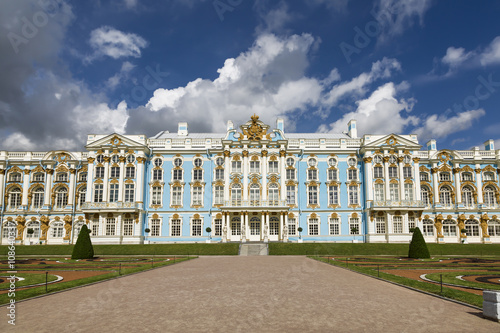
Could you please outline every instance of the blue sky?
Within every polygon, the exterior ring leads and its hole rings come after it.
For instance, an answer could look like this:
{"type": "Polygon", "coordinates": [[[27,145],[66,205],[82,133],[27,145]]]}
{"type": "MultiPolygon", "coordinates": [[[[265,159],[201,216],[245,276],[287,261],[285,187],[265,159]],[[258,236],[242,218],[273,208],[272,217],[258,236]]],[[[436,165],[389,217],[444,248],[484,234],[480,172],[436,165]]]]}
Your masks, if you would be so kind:
{"type": "Polygon", "coordinates": [[[497,111],[500,99],[500,23],[497,19],[500,3],[491,1],[478,4],[472,1],[390,0],[359,1],[335,0],[283,1],[215,0],[177,0],[163,1],[141,0],[79,1],[57,0],[13,0],[0,2],[0,150],[46,150],[59,149],[82,150],[88,133],[144,134],[151,136],[162,130],[176,131],[178,121],[188,121],[190,132],[223,132],[228,119],[240,125],[254,113],[273,125],[277,117],[285,117],[285,130],[296,132],[345,132],[349,119],[357,119],[359,134],[417,134],[422,145],[429,139],[437,139],[439,149],[467,149],[482,145],[486,139],[495,139],[500,149],[500,115],[497,111]]]}

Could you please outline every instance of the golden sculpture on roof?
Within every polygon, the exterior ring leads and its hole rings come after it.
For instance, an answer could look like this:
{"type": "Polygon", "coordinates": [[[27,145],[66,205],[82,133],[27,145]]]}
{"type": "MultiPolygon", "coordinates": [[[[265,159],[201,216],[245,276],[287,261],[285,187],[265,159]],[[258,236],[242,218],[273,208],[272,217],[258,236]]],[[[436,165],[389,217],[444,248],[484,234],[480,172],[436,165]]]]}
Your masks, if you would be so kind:
{"type": "MultiPolygon", "coordinates": [[[[266,135],[267,131],[267,129],[262,126],[258,121],[259,117],[255,114],[251,117],[252,123],[246,128],[242,128],[243,134],[243,136],[246,136],[246,139],[252,141],[259,141],[265,139],[270,139],[269,135],[266,135]]],[[[242,136],[240,136],[240,141],[242,138],[242,136]]]]}

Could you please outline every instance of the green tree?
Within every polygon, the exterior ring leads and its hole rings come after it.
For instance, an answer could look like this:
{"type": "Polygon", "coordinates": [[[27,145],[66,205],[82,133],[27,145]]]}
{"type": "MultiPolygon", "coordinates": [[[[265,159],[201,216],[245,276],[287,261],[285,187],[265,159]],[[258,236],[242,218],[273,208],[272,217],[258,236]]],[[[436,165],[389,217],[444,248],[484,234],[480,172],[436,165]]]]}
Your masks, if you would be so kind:
{"type": "Polygon", "coordinates": [[[430,258],[430,254],[427,246],[423,236],[419,228],[417,227],[415,228],[414,229],[412,239],[409,248],[408,258],[430,258]]]}
{"type": "Polygon", "coordinates": [[[73,249],[72,255],[71,259],[92,259],[94,256],[94,251],[93,246],[91,242],[90,235],[90,231],[86,225],[84,224],[81,229],[76,243],[73,249]]]}

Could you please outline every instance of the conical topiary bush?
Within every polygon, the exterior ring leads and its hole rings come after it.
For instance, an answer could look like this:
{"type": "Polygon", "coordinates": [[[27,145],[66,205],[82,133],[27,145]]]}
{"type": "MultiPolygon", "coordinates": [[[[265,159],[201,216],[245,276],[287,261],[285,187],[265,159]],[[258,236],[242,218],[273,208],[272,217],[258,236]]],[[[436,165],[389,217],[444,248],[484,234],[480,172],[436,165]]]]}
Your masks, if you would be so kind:
{"type": "Polygon", "coordinates": [[[413,229],[413,234],[409,249],[408,257],[411,258],[430,258],[430,254],[423,236],[419,228],[417,227],[413,229]]]}
{"type": "Polygon", "coordinates": [[[72,255],[71,259],[92,259],[94,256],[94,252],[90,237],[90,231],[86,225],[84,224],[81,229],[76,243],[73,249],[72,255]]]}

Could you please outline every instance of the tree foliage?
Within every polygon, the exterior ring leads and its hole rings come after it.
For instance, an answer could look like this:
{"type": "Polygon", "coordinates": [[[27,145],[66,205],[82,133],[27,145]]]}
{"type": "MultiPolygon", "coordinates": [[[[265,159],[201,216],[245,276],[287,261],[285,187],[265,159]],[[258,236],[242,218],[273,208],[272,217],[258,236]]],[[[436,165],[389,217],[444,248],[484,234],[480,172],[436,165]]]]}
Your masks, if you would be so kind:
{"type": "Polygon", "coordinates": [[[417,227],[413,230],[413,234],[409,249],[408,257],[411,258],[430,258],[430,254],[427,245],[421,232],[419,228],[417,227]]]}
{"type": "Polygon", "coordinates": [[[81,229],[76,243],[73,249],[71,259],[92,259],[94,256],[94,251],[93,246],[91,242],[90,235],[90,231],[86,225],[84,224],[81,229]]]}

